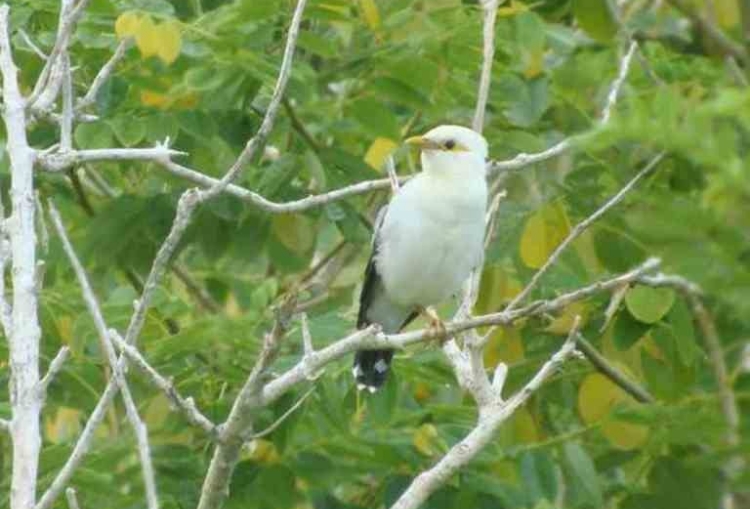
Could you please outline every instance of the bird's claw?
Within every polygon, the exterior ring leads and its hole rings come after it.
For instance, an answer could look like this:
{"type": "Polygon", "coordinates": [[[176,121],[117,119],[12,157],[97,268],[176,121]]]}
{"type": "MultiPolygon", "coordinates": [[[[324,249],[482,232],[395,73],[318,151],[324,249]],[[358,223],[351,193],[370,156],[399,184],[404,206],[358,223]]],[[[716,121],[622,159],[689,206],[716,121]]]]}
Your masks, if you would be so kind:
{"type": "Polygon", "coordinates": [[[431,307],[426,307],[421,310],[422,312],[428,320],[428,330],[431,336],[435,336],[435,340],[438,346],[442,347],[442,346],[448,338],[445,324],[435,310],[431,307]]]}

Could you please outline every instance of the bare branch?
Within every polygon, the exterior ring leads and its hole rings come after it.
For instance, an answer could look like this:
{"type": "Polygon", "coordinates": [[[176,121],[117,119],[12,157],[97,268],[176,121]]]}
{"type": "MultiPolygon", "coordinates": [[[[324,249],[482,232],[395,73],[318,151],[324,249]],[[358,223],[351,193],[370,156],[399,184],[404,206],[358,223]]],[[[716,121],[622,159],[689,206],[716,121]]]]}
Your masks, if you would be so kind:
{"type": "Polygon", "coordinates": [[[474,116],[472,124],[472,128],[479,133],[483,131],[484,120],[491,82],[492,65],[494,57],[494,32],[498,6],[498,0],[482,0],[481,3],[483,11],[483,61],[474,116]]]}
{"type": "Polygon", "coordinates": [[[573,138],[567,138],[540,153],[520,153],[510,160],[502,161],[491,161],[488,166],[488,173],[507,172],[522,169],[558,156],[568,151],[574,147],[573,138]]]}
{"type": "Polygon", "coordinates": [[[83,98],[79,99],[76,106],[77,109],[83,109],[95,103],[99,91],[109,78],[116,67],[125,55],[132,42],[129,38],[121,40],[112,56],[99,71],[83,98]]]}
{"type": "Polygon", "coordinates": [[[10,336],[12,328],[12,308],[5,295],[5,273],[11,254],[10,241],[6,238],[7,234],[5,231],[5,219],[2,219],[3,224],[0,228],[0,322],[6,337],[10,336]]]}
{"type": "Polygon", "coordinates": [[[169,148],[168,141],[161,143],[151,148],[121,148],[74,150],[62,150],[39,155],[38,160],[39,164],[49,171],[56,172],[66,170],[72,166],[97,161],[148,161],[165,164],[169,161],[169,157],[186,155],[186,153],[169,148]]]}
{"type": "Polygon", "coordinates": [[[62,55],[63,74],[62,95],[63,99],[62,116],[60,124],[60,151],[65,152],[72,150],[72,129],[74,112],[73,106],[72,74],[69,57],[66,53],[62,55]]]}
{"type": "Polygon", "coordinates": [[[296,306],[296,299],[292,297],[283,302],[276,312],[276,319],[272,330],[265,335],[262,349],[254,366],[237,396],[227,419],[222,426],[221,441],[216,447],[203,484],[198,509],[218,508],[227,494],[233,471],[238,460],[242,445],[249,438],[255,409],[265,406],[262,400],[263,377],[277,352],[281,341],[288,329],[291,314],[296,306]]]}
{"type": "Polygon", "coordinates": [[[629,191],[631,191],[638,182],[652,171],[664,157],[663,152],[656,156],[627,183],[623,188],[600,207],[595,212],[575,226],[568,235],[556,248],[543,265],[535,274],[522,291],[517,294],[511,302],[507,306],[506,310],[511,310],[518,306],[530,293],[541,278],[559,258],[563,251],[591,225],[602,216],[611,208],[619,203],[629,191]]]}
{"type": "Polygon", "coordinates": [[[34,507],[36,509],[49,509],[65,488],[71,477],[90,449],[96,430],[103,420],[110,405],[120,388],[113,377],[107,385],[96,406],[92,412],[72,451],[62,468],[34,507]]]}
{"type": "Polygon", "coordinates": [[[45,397],[50,384],[62,368],[71,350],[66,346],[62,346],[55,357],[50,363],[47,372],[41,380],[39,386],[43,398],[45,397]]]}
{"type": "Polygon", "coordinates": [[[625,54],[620,63],[618,75],[612,84],[607,99],[607,101],[601,115],[601,124],[606,124],[610,118],[618,97],[621,88],[627,77],[633,55],[634,55],[638,48],[638,43],[635,41],[631,41],[625,54]]]}
{"type": "Polygon", "coordinates": [[[29,35],[22,29],[17,29],[26,44],[39,58],[46,61],[48,57],[31,39],[29,35]]]}
{"type": "Polygon", "coordinates": [[[218,439],[218,432],[215,424],[198,410],[194,401],[192,398],[184,398],[177,390],[172,382],[158,373],[145,359],[135,347],[126,343],[122,337],[116,331],[111,329],[109,333],[112,340],[121,351],[132,361],[135,366],[148,376],[150,383],[163,392],[174,406],[183,413],[187,420],[193,425],[200,427],[210,436],[214,439],[218,439]]]}
{"type": "Polygon", "coordinates": [[[355,332],[344,338],[340,339],[320,350],[316,350],[312,356],[298,363],[263,387],[262,398],[262,405],[265,406],[273,402],[295,385],[307,380],[307,372],[320,370],[333,361],[358,349],[402,349],[410,344],[449,337],[463,331],[480,327],[495,325],[510,325],[523,318],[542,315],[558,311],[573,303],[603,292],[607,292],[624,284],[631,283],[658,267],[660,260],[652,258],[632,270],[606,280],[602,280],[561,295],[553,299],[536,301],[524,307],[508,312],[503,311],[446,323],[444,332],[431,328],[416,330],[390,335],[376,334],[376,327],[369,327],[355,332]]]}
{"type": "MultiPolygon", "coordinates": [[[[541,152],[529,154],[525,153],[520,153],[512,159],[505,161],[491,161],[488,166],[488,173],[505,172],[521,169],[534,164],[539,163],[560,155],[570,150],[574,147],[575,137],[569,137],[541,152]]],[[[633,54],[637,48],[637,43],[633,41],[620,63],[618,75],[611,84],[606,103],[603,112],[599,127],[606,125],[609,121],[611,116],[611,112],[619,96],[619,93],[629,70],[633,54]]]]}
{"type": "Polygon", "coordinates": [[[399,178],[397,174],[394,161],[392,156],[388,156],[385,162],[385,166],[387,173],[392,193],[393,195],[397,194],[400,188],[399,178]]]}
{"type": "Polygon", "coordinates": [[[142,468],[148,509],[158,509],[159,505],[147,431],[146,427],[139,415],[124,374],[126,363],[118,359],[110,339],[109,330],[104,319],[100,306],[91,286],[85,271],[68,238],[60,216],[54,204],[50,201],[49,206],[50,214],[54,226],[76,275],[83,294],[84,300],[93,319],[103,349],[106,355],[113,373],[113,377],[120,389],[128,419],[134,431],[138,445],[138,450],[142,468]]]}
{"type": "Polygon", "coordinates": [[[38,300],[36,278],[36,243],[33,175],[34,152],[29,145],[26,133],[25,102],[19,89],[18,74],[11,52],[8,21],[10,8],[4,3],[0,8],[0,72],[2,76],[3,117],[5,125],[6,147],[10,161],[12,214],[9,221],[2,221],[9,234],[12,265],[11,277],[13,286],[12,313],[10,321],[6,315],[8,308],[4,304],[2,310],[3,324],[11,327],[6,330],[10,353],[10,399],[12,414],[12,468],[10,484],[10,507],[14,509],[34,507],[36,495],[36,485],[41,444],[40,419],[42,400],[38,390],[39,378],[39,347],[41,332],[38,316],[38,300]]]}
{"type": "Polygon", "coordinates": [[[228,185],[234,182],[246,165],[253,160],[258,149],[262,147],[271,131],[283,97],[289,77],[291,73],[293,58],[306,0],[298,0],[290,25],[281,66],[272,96],[260,127],[255,135],[248,142],[240,155],[229,170],[222,178],[220,182],[208,189],[199,193],[200,201],[210,200],[224,192],[228,185]]]}
{"type": "Polygon", "coordinates": [[[51,109],[58,95],[64,76],[64,68],[63,55],[67,53],[67,49],[75,26],[85,10],[89,0],[79,0],[77,4],[72,0],[62,0],[57,35],[54,46],[36,83],[28,104],[38,114],[43,114],[51,109]]]}
{"type": "Polygon", "coordinates": [[[476,426],[465,438],[451,448],[447,454],[433,467],[417,476],[408,488],[390,509],[417,509],[441,486],[448,481],[451,476],[473,459],[494,436],[497,430],[543,383],[547,379],[571,356],[575,348],[575,336],[578,328],[574,328],[561,348],[536,374],[520,391],[506,401],[497,398],[491,407],[481,414],[476,426]]]}
{"type": "Polygon", "coordinates": [[[68,503],[69,509],[80,509],[80,507],[77,498],[76,490],[72,487],[66,488],[66,496],[68,503]]]}

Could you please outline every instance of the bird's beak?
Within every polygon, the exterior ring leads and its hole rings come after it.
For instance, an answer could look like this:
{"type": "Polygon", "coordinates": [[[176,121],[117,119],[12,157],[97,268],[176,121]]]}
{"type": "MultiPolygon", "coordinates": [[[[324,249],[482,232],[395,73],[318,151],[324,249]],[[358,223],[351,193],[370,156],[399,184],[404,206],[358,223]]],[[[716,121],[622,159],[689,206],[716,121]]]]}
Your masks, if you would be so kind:
{"type": "Polygon", "coordinates": [[[434,141],[427,138],[423,136],[414,136],[405,140],[405,144],[417,147],[422,150],[436,150],[441,148],[439,144],[434,141]]]}

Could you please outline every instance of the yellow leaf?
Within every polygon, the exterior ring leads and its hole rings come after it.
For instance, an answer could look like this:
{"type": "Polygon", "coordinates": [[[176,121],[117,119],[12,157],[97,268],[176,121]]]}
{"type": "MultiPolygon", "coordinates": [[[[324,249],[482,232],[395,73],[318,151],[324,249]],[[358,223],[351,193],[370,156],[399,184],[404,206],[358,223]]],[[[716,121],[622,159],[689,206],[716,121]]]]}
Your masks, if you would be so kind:
{"type": "Polygon", "coordinates": [[[567,335],[572,327],[576,316],[581,316],[581,321],[580,326],[582,327],[585,323],[587,312],[587,306],[582,302],[573,302],[564,308],[561,314],[558,315],[545,329],[545,330],[554,334],[567,335]]]}
{"type": "Polygon", "coordinates": [[[164,394],[160,393],[150,400],[144,414],[143,419],[150,429],[157,429],[162,427],[170,412],[170,404],[167,398],[164,394]]]}
{"type": "Polygon", "coordinates": [[[360,0],[361,13],[364,19],[368,26],[372,31],[376,31],[380,25],[380,16],[378,8],[374,0],[360,0]]]}
{"type": "Polygon", "coordinates": [[[540,438],[540,434],[538,428],[534,419],[527,407],[521,407],[513,415],[511,423],[515,438],[517,442],[528,444],[538,442],[540,438]]]}
{"type": "Polygon", "coordinates": [[[44,428],[47,439],[55,443],[64,443],[72,440],[79,435],[81,424],[81,411],[77,409],[66,407],[59,407],[54,418],[50,418],[46,420],[44,428]]]}
{"type": "Polygon", "coordinates": [[[500,362],[511,364],[521,361],[524,357],[524,349],[520,329],[510,326],[508,327],[500,327],[491,335],[487,345],[484,350],[484,359],[485,363],[488,368],[494,368],[500,362]]]}
{"type": "MultiPolygon", "coordinates": [[[[615,447],[625,450],[634,449],[643,444],[648,437],[649,431],[648,427],[626,421],[611,414],[612,409],[619,405],[631,405],[635,404],[634,400],[618,386],[607,377],[599,373],[592,373],[585,377],[579,389],[578,400],[579,411],[583,420],[587,424],[593,424],[603,420],[602,425],[602,433],[615,447]]],[[[619,370],[629,376],[628,370],[620,364],[615,364],[619,370]]]]}
{"type": "Polygon", "coordinates": [[[615,403],[622,400],[625,395],[620,388],[603,375],[599,373],[591,373],[585,377],[579,388],[578,399],[578,406],[581,417],[586,424],[592,424],[597,422],[607,415],[615,403]]]}
{"type": "Polygon", "coordinates": [[[148,90],[142,90],[139,95],[141,103],[146,106],[165,109],[170,105],[170,99],[164,94],[148,90]]]}
{"type": "Polygon", "coordinates": [[[387,157],[397,148],[398,144],[391,139],[383,137],[377,137],[372,143],[366,153],[364,160],[370,166],[379,171],[383,169],[387,157]]]}
{"type": "Polygon", "coordinates": [[[529,10],[528,6],[523,3],[512,0],[509,6],[503,7],[498,8],[497,14],[501,17],[509,17],[529,10]]]}
{"type": "Polygon", "coordinates": [[[157,30],[159,42],[159,46],[157,52],[158,57],[166,64],[169,65],[174,62],[180,53],[181,47],[181,34],[177,22],[173,21],[168,21],[157,26],[157,30]]]}
{"type": "Polygon", "coordinates": [[[423,403],[431,397],[432,393],[428,384],[421,382],[416,384],[413,392],[413,396],[416,401],[420,403],[423,403]]]}
{"type": "Polygon", "coordinates": [[[535,78],[543,72],[544,68],[544,48],[539,48],[532,51],[523,51],[523,63],[524,67],[523,72],[525,78],[530,79],[535,78]]]}
{"type": "Polygon", "coordinates": [[[272,220],[272,231],[280,242],[287,248],[297,254],[302,255],[308,252],[313,248],[315,241],[315,230],[311,219],[299,214],[280,214],[274,216],[272,220]]]}
{"type": "MultiPolygon", "coordinates": [[[[73,322],[72,317],[68,315],[60,316],[55,321],[59,336],[66,345],[71,345],[73,338],[72,332],[73,322]]],[[[73,352],[76,353],[82,353],[80,352],[73,352]]]]}
{"type": "Polygon", "coordinates": [[[146,58],[158,55],[160,43],[159,37],[159,33],[156,26],[150,16],[144,16],[141,20],[134,35],[136,44],[141,54],[142,58],[146,58]]]}
{"type": "Polygon", "coordinates": [[[740,12],[738,2],[737,0],[713,0],[713,7],[717,23],[722,29],[732,29],[739,24],[740,16],[740,12]]]}
{"type": "Polygon", "coordinates": [[[558,202],[546,205],[537,211],[526,220],[520,243],[520,255],[524,264],[531,268],[538,269],[545,263],[549,256],[570,231],[570,224],[564,206],[558,202]]]}
{"type": "Polygon", "coordinates": [[[270,441],[262,439],[254,439],[245,450],[245,459],[250,459],[259,463],[268,464],[276,463],[280,460],[280,456],[274,443],[270,441]]]}
{"type": "Polygon", "coordinates": [[[636,424],[618,419],[612,418],[605,421],[602,425],[602,431],[605,437],[616,447],[623,450],[630,450],[635,449],[644,444],[649,435],[649,428],[645,426],[636,424]]]}
{"type": "Polygon", "coordinates": [[[578,238],[572,242],[572,245],[576,252],[576,253],[583,264],[589,275],[593,276],[599,274],[602,270],[602,265],[597,256],[594,241],[594,236],[591,230],[585,230],[578,238]]]}
{"type": "Polygon", "coordinates": [[[483,269],[476,309],[478,313],[487,313],[499,310],[502,305],[509,301],[521,291],[521,283],[510,274],[502,265],[488,265],[483,269]]]}
{"type": "Polygon", "coordinates": [[[129,11],[119,15],[115,23],[115,33],[119,40],[120,39],[134,36],[136,34],[142,19],[138,14],[132,11],[129,11]]]}
{"type": "Polygon", "coordinates": [[[433,456],[440,452],[440,442],[438,430],[434,425],[427,423],[420,426],[414,433],[412,438],[412,442],[417,451],[426,456],[433,456]]]}

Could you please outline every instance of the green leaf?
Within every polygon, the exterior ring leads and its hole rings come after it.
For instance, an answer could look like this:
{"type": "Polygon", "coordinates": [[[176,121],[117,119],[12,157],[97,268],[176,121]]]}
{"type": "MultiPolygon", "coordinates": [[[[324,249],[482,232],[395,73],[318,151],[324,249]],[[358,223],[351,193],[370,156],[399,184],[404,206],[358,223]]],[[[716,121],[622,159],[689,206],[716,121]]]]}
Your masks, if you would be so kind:
{"type": "Polygon", "coordinates": [[[557,494],[557,472],[555,464],[547,453],[539,451],[531,451],[522,455],[520,463],[520,468],[521,474],[524,484],[524,490],[528,495],[529,505],[533,505],[542,500],[554,501],[557,494]]]}
{"type": "Polygon", "coordinates": [[[674,302],[675,298],[674,291],[669,288],[654,288],[642,285],[637,285],[628,291],[625,297],[626,306],[629,312],[637,319],[642,322],[650,324],[658,322],[662,317],[668,313],[674,302]]]}
{"type": "Polygon", "coordinates": [[[389,137],[393,139],[400,139],[399,124],[397,119],[390,109],[384,106],[382,102],[378,101],[373,98],[364,98],[356,101],[351,107],[351,115],[358,121],[365,131],[373,135],[389,137]]]}
{"type": "Polygon", "coordinates": [[[650,325],[634,319],[631,314],[623,311],[619,313],[615,319],[612,338],[615,345],[619,350],[623,351],[627,350],[631,347],[650,330],[650,325]]]}
{"type": "Polygon", "coordinates": [[[603,496],[600,481],[593,462],[583,447],[577,443],[573,442],[566,442],[563,448],[567,476],[566,477],[571,484],[575,496],[580,500],[595,507],[602,507],[603,503],[603,496]]]}
{"type": "Polygon", "coordinates": [[[616,34],[618,29],[615,12],[610,3],[610,0],[573,0],[573,10],[576,20],[581,28],[590,36],[596,40],[605,43],[611,41],[616,34]]]}
{"type": "Polygon", "coordinates": [[[129,116],[119,116],[108,122],[119,142],[126,147],[133,147],[142,141],[146,133],[146,128],[142,119],[129,116]]]}
{"type": "Polygon", "coordinates": [[[530,127],[540,120],[548,108],[548,80],[544,77],[540,77],[528,81],[524,81],[519,78],[508,78],[505,83],[501,84],[503,88],[507,90],[512,89],[512,94],[513,100],[509,107],[505,110],[505,114],[509,121],[513,124],[520,127],[530,127]]]}
{"type": "Polygon", "coordinates": [[[112,132],[107,122],[98,121],[89,123],[81,123],[75,128],[74,137],[77,146],[82,149],[95,149],[112,147],[113,143],[112,132]]]}
{"type": "Polygon", "coordinates": [[[693,317],[687,305],[683,299],[678,299],[674,304],[667,317],[667,318],[673,329],[678,354],[683,364],[687,366],[692,366],[698,352],[693,321],[693,317]]]}

